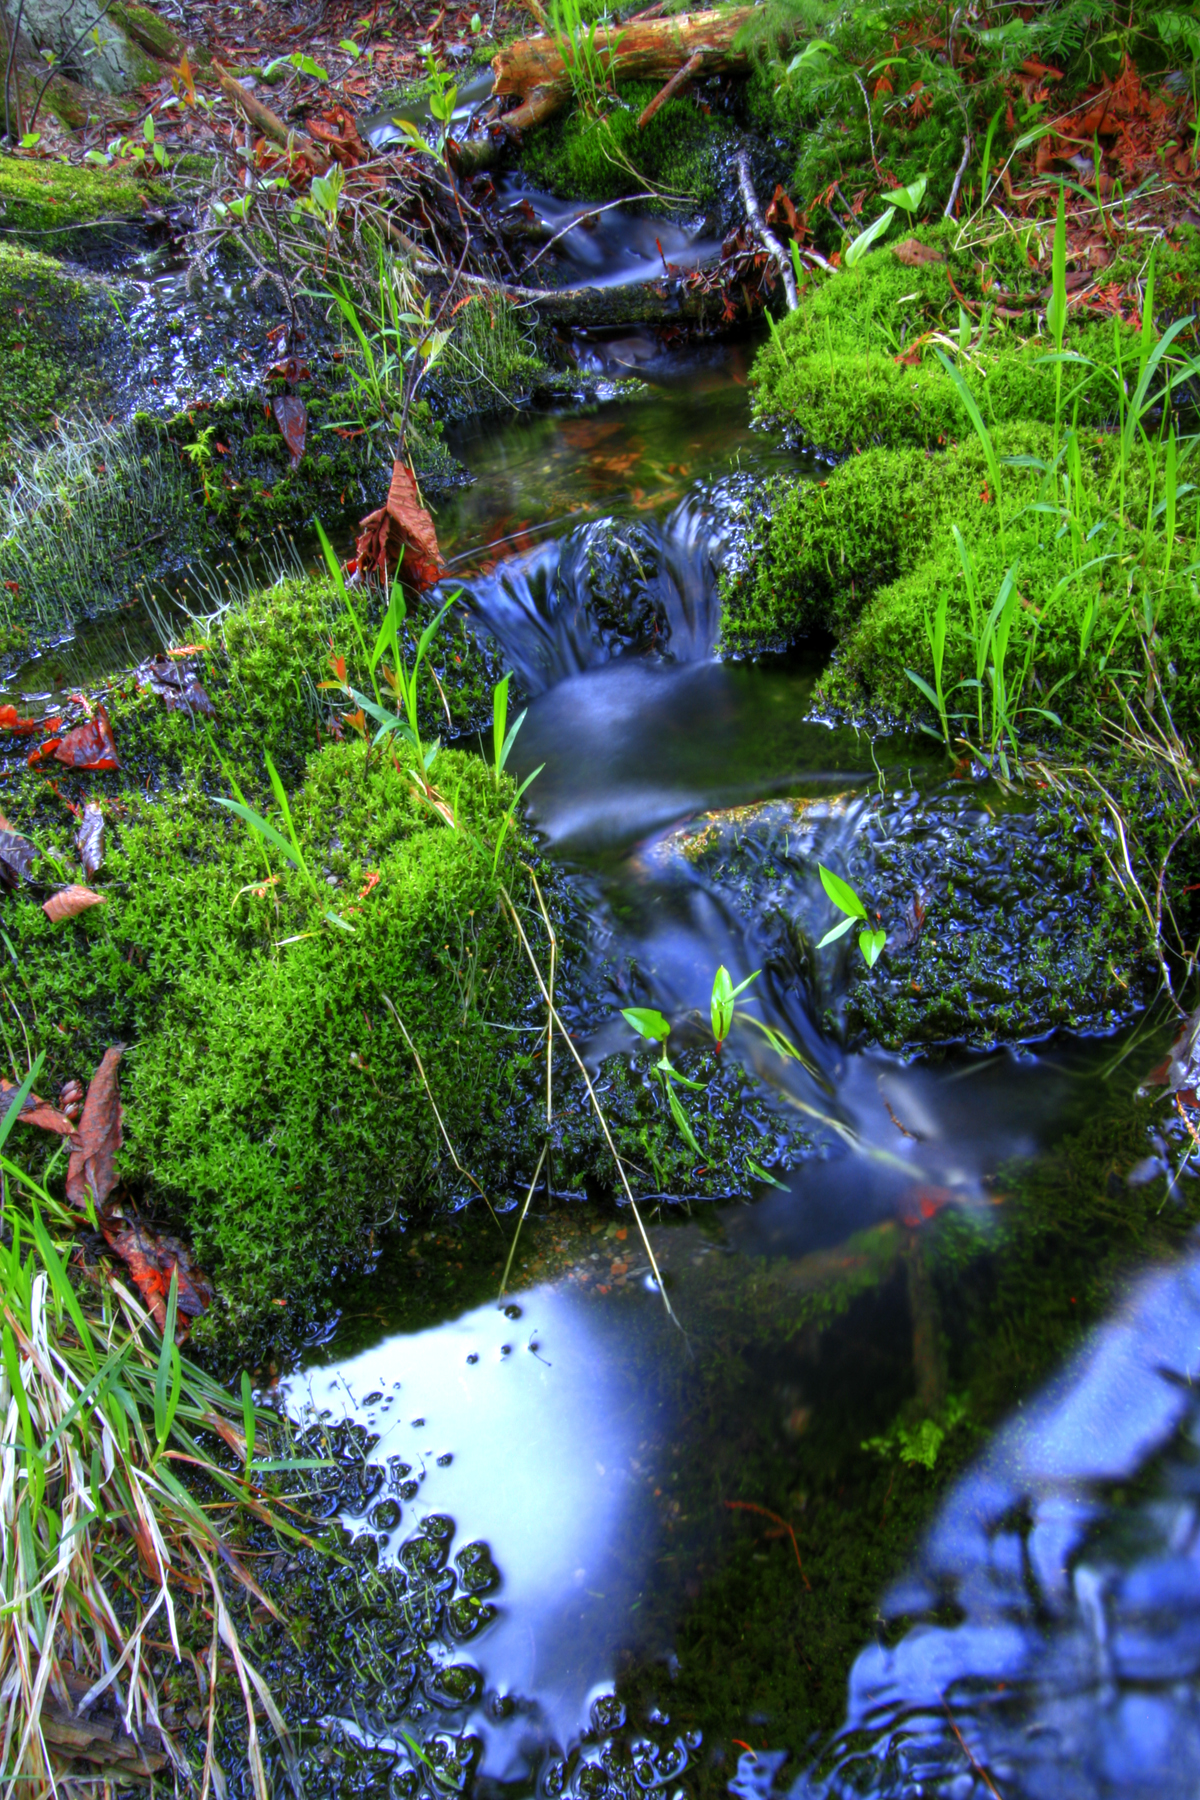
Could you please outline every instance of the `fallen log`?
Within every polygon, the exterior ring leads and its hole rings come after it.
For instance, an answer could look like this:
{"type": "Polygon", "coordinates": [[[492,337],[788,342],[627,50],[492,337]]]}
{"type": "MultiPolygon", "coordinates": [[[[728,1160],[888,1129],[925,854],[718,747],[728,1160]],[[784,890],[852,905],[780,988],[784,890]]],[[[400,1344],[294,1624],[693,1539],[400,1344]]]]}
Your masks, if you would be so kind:
{"type": "MultiPolygon", "coordinates": [[[[597,32],[588,54],[610,80],[654,80],[668,85],[687,68],[689,81],[713,73],[746,73],[751,52],[736,47],[735,40],[758,8],[747,6],[724,11],[712,10],[655,20],[631,20],[622,27],[597,32]]],[[[562,53],[570,43],[551,34],[521,40],[499,51],[492,61],[495,98],[518,97],[520,105],[488,126],[485,136],[455,143],[453,155],[456,167],[464,175],[497,162],[507,144],[553,115],[571,96],[573,87],[568,59],[562,53]]],[[[798,28],[784,27],[782,36],[797,35],[798,28]]],[[[665,90],[652,106],[662,104],[670,95],[665,90]]]]}
{"type": "Polygon", "coordinates": [[[537,289],[460,274],[457,285],[466,292],[485,300],[491,295],[503,297],[511,303],[536,310],[542,323],[578,328],[585,327],[605,328],[636,324],[661,324],[688,323],[711,327],[729,324],[726,292],[716,285],[711,289],[656,280],[604,287],[586,286],[558,289],[537,289]]]}

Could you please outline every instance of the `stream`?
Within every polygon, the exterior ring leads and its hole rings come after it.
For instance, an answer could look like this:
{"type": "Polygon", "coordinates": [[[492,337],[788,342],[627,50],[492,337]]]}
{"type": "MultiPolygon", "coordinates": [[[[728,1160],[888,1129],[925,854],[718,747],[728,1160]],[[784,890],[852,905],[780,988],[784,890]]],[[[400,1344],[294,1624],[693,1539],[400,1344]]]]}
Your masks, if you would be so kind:
{"type": "MultiPolygon", "coordinates": [[[[1068,1018],[1047,1003],[1029,932],[1057,932],[1063,966],[1083,956],[1099,899],[1052,874],[1052,832],[1036,803],[947,764],[939,745],[918,733],[868,736],[813,709],[827,646],[751,666],[715,659],[720,589],[755,477],[820,474],[749,427],[746,346],[670,354],[636,331],[576,347],[582,366],[642,376],[642,395],[458,429],[450,444],[474,479],[437,509],[438,535],[475,630],[494,636],[530,701],[512,758],[536,827],[585,921],[581,967],[565,973],[561,1005],[593,1078],[612,1054],[650,1061],[619,1009],[652,1005],[672,1021],[671,1053],[699,1046],[716,966],[750,984],[710,1097],[687,1093],[688,1107],[718,1109],[739,1081],[754,1191],[651,1192],[643,1210],[661,1286],[628,1208],[534,1194],[508,1288],[497,1298],[517,1205],[495,1226],[478,1208],[387,1254],[323,1340],[278,1373],[274,1396],[306,1429],[350,1431],[362,1464],[330,1509],[435,1622],[421,1681],[390,1675],[327,1700],[320,1726],[385,1774],[364,1792],[450,1791],[412,1749],[438,1734],[481,1795],[828,1795],[1183,1795],[1200,1781],[1196,1446],[1200,1295],[1194,1259],[1143,1276],[1046,1393],[1036,1354],[997,1434],[962,1410],[954,1374],[976,1310],[991,1305],[1013,1339],[1036,1328],[987,1284],[1019,1229],[1018,1164],[1052,1172],[1102,1115],[1119,1115],[1164,1041],[1140,1016],[1136,983],[1088,993],[1068,1018]],[[816,874],[820,861],[887,896],[889,936],[918,947],[926,895],[951,878],[961,905],[944,947],[974,994],[1011,997],[1020,1026],[1002,1043],[982,1025],[947,1033],[932,994],[870,993],[854,934],[816,949],[835,917],[816,874]],[[912,1480],[893,1422],[914,1404],[933,1424],[922,1481],[890,1524],[890,1474],[912,1480]],[[853,1049],[866,1006],[900,1022],[893,1049],[853,1049]],[[429,1302],[411,1290],[435,1256],[452,1272],[429,1302]],[[835,1558],[878,1531],[880,1548],[843,1576],[835,1558]],[[940,1452],[959,1474],[938,1503],[933,1474],[940,1452]],[[858,1466],[849,1500],[824,1472],[858,1466]]],[[[14,672],[3,696],[30,708],[155,646],[154,621],[136,611],[90,627],[14,672]]],[[[1084,1178],[1130,1200],[1103,1147],[1084,1178]]],[[[1144,1144],[1151,1176],[1180,1159],[1178,1143],[1144,1144]]],[[[1090,1249],[1083,1241],[1063,1261],[1084,1280],[1090,1249]]]]}

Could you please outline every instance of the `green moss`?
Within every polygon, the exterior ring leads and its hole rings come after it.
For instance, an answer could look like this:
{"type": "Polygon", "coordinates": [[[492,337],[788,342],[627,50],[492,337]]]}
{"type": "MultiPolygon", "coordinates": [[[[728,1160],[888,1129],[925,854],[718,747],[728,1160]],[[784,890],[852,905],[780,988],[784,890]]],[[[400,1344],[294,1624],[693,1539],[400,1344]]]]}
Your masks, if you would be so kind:
{"type": "Polygon", "coordinates": [[[33,433],[46,424],[57,409],[74,412],[99,398],[104,388],[97,354],[104,342],[111,324],[98,298],[86,284],[66,274],[60,265],[48,255],[0,240],[0,470],[4,464],[4,440],[14,428],[33,433]]]}
{"type": "Polygon", "coordinates": [[[60,252],[78,242],[78,235],[67,228],[104,222],[140,223],[143,217],[142,197],[147,185],[118,172],[51,161],[25,159],[0,152],[0,221],[7,236],[28,236],[36,248],[60,252]]]}
{"type": "Polygon", "coordinates": [[[604,201],[654,186],[669,203],[686,210],[709,207],[720,194],[722,156],[729,154],[730,126],[703,113],[694,96],[673,99],[660,109],[643,132],[638,130],[639,115],[658,90],[656,83],[622,84],[609,109],[597,117],[576,106],[562,111],[544,130],[532,135],[522,154],[522,165],[532,181],[570,197],[604,201]]]}
{"type": "Polygon", "coordinates": [[[109,16],[111,20],[153,57],[177,62],[183,51],[183,43],[176,33],[149,8],[132,0],[124,0],[110,8],[109,16]]]}

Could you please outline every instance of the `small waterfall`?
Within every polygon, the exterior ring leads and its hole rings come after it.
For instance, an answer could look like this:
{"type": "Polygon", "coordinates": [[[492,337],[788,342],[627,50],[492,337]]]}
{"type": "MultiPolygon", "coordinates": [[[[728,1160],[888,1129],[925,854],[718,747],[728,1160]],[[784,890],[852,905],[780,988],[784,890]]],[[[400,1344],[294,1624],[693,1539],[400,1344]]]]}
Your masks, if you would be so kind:
{"type": "Polygon", "coordinates": [[[720,621],[718,578],[730,528],[724,489],[700,489],[686,496],[664,521],[597,519],[524,555],[506,560],[491,571],[442,584],[443,599],[458,589],[474,620],[497,640],[528,694],[538,694],[587,669],[627,655],[647,655],[678,663],[699,663],[712,657],[720,621]]]}

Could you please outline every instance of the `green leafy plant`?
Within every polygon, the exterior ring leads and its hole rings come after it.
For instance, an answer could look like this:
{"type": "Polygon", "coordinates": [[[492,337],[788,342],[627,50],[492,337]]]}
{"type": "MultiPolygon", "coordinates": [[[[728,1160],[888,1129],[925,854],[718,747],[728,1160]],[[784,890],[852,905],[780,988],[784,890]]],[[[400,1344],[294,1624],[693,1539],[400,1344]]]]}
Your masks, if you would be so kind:
{"type": "Polygon", "coordinates": [[[624,34],[608,34],[606,48],[597,45],[597,24],[594,19],[589,26],[585,20],[580,0],[555,0],[551,13],[552,32],[578,104],[591,114],[598,114],[611,87],[616,54],[624,34]]]}
{"type": "Polygon", "coordinates": [[[728,1036],[733,1024],[736,1000],[758,977],[761,971],[757,970],[735,987],[727,969],[721,964],[714,975],[710,1004],[710,1019],[718,1053],[728,1036]]]}
{"type": "Polygon", "coordinates": [[[819,949],[837,940],[859,923],[863,924],[858,940],[860,950],[868,967],[873,967],[886,944],[886,932],[881,928],[873,928],[869,925],[867,910],[857,893],[846,881],[818,863],[819,876],[826,894],[837,909],[846,915],[842,923],[828,930],[815,947],[819,949]]]}
{"type": "Polygon", "coordinates": [[[657,1009],[636,1007],[622,1010],[622,1016],[640,1036],[661,1047],[661,1056],[653,1068],[662,1084],[672,1118],[681,1138],[690,1150],[698,1157],[704,1154],[696,1137],[688,1115],[676,1091],[676,1086],[702,1092],[704,1084],[690,1080],[673,1067],[667,1054],[666,1045],[671,1029],[669,1021],[657,1009]]]}

